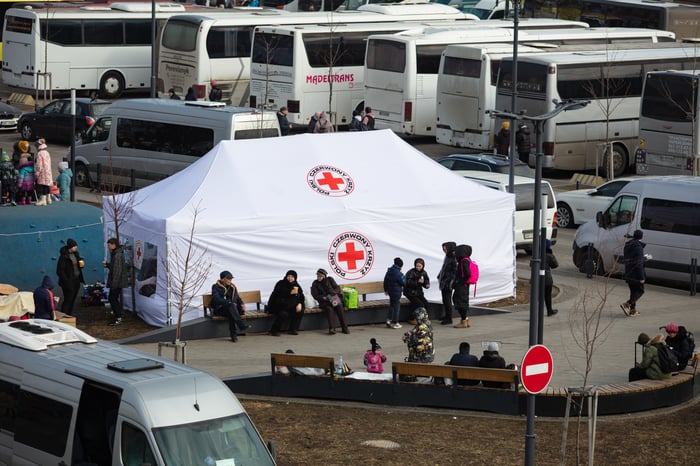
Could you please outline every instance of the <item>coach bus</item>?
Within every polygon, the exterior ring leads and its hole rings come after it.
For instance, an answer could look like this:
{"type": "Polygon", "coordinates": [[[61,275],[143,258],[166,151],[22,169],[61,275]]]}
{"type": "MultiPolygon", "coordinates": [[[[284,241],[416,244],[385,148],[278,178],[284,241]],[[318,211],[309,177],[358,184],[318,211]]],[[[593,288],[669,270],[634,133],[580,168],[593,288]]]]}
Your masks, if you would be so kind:
{"type": "MultiPolygon", "coordinates": [[[[557,52],[525,55],[518,58],[516,109],[532,116],[542,115],[554,110],[557,103],[572,100],[590,101],[585,108],[560,113],[545,124],[542,136],[543,167],[561,170],[589,170],[609,167],[610,162],[615,176],[620,176],[631,166],[638,136],[639,110],[644,77],[647,72],[659,70],[696,70],[698,66],[698,51],[696,47],[679,44],[672,48],[660,48],[574,52],[557,52]]],[[[512,88],[512,57],[506,57],[501,62],[497,86],[496,109],[507,109],[511,108],[512,88]]]]}
{"type": "MultiPolygon", "coordinates": [[[[493,120],[484,110],[495,109],[496,84],[501,58],[514,54],[512,44],[450,45],[443,51],[437,81],[436,138],[438,143],[459,147],[487,150],[493,148],[493,120]]],[[[545,37],[539,42],[521,42],[530,46],[519,46],[518,55],[548,51],[603,50],[610,48],[647,48],[653,43],[674,44],[675,36],[672,32],[648,29],[624,28],[591,28],[570,31],[568,39],[548,41],[545,37]]]]}
{"type": "Polygon", "coordinates": [[[661,71],[647,73],[641,99],[639,121],[639,144],[636,154],[636,173],[642,175],[700,175],[700,125],[698,121],[698,92],[700,84],[700,71],[661,71]]]}
{"type": "Polygon", "coordinates": [[[165,26],[160,40],[158,63],[158,89],[161,94],[172,88],[184,95],[187,88],[192,87],[198,99],[206,98],[211,88],[212,79],[222,91],[222,100],[235,105],[247,105],[250,83],[250,59],[253,30],[256,26],[304,24],[347,24],[403,21],[418,22],[422,21],[457,22],[470,22],[476,17],[459,12],[453,8],[438,4],[417,4],[393,5],[365,5],[359,10],[342,10],[337,12],[299,13],[271,10],[247,14],[209,16],[205,15],[185,15],[170,19],[165,26]]]}

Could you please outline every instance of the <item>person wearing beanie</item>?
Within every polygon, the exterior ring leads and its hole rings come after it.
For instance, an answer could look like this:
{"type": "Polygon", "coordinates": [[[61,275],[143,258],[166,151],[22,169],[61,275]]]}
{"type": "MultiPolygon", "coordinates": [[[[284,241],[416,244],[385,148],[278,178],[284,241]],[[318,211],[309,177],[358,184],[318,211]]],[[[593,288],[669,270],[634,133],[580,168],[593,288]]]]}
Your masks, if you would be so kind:
{"type": "Polygon", "coordinates": [[[19,168],[20,158],[24,155],[30,155],[29,153],[30,149],[30,145],[28,141],[24,140],[19,140],[13,144],[13,151],[11,159],[15,167],[19,168]]]}
{"type": "Polygon", "coordinates": [[[425,270],[425,261],[421,258],[416,258],[414,261],[414,267],[409,270],[406,274],[406,283],[404,287],[404,294],[409,300],[411,302],[412,310],[422,307],[429,310],[429,304],[424,295],[424,289],[430,289],[430,280],[428,274],[425,270]]]}
{"type": "Polygon", "coordinates": [[[401,297],[403,292],[403,288],[406,282],[405,277],[401,270],[403,263],[402,258],[396,257],[393,262],[392,266],[388,268],[383,281],[383,287],[385,294],[389,296],[389,308],[387,313],[386,326],[390,328],[398,329],[403,326],[399,323],[400,303],[401,297]]]}
{"type": "Polygon", "coordinates": [[[546,247],[544,259],[545,270],[544,293],[544,301],[547,312],[547,316],[552,316],[558,313],[558,309],[553,309],[552,304],[553,278],[551,270],[557,268],[559,264],[551,248],[551,240],[547,239],[546,242],[546,247]]]}
{"type": "Polygon", "coordinates": [[[2,200],[0,202],[3,206],[16,206],[15,194],[19,176],[19,172],[10,159],[9,155],[2,151],[2,154],[0,158],[0,179],[2,200]]]}
{"type": "Polygon", "coordinates": [[[57,178],[56,177],[56,182],[60,191],[60,200],[65,202],[70,200],[70,194],[71,180],[73,176],[73,172],[66,161],[61,161],[63,162],[59,162],[58,167],[59,174],[57,178]]]}
{"type": "Polygon", "coordinates": [[[55,285],[54,281],[50,276],[46,275],[43,279],[41,285],[33,291],[34,311],[34,318],[38,319],[55,320],[55,309],[56,299],[54,296],[52,291],[55,285]]]}
{"type": "Polygon", "coordinates": [[[665,327],[661,327],[666,331],[665,343],[674,354],[678,361],[678,369],[682,370],[687,366],[689,361],[693,354],[694,347],[691,343],[687,329],[674,323],[669,323],[665,327]]]}
{"type": "Polygon", "coordinates": [[[456,276],[457,266],[457,262],[455,256],[456,243],[450,241],[442,244],[443,253],[445,254],[442,265],[437,277],[441,293],[443,308],[443,314],[440,320],[442,325],[452,325],[453,306],[452,302],[453,284],[456,276]]]}
{"type": "Polygon", "coordinates": [[[267,312],[276,315],[270,330],[270,334],[274,336],[280,336],[280,332],[287,328],[287,332],[291,335],[298,335],[305,308],[305,297],[302,288],[297,280],[297,272],[293,270],[289,270],[285,273],[285,277],[277,282],[270,296],[267,307],[267,312]]]}
{"type": "Polygon", "coordinates": [[[58,281],[63,293],[63,302],[61,310],[64,314],[72,315],[75,306],[75,302],[79,294],[82,283],[85,283],[83,276],[82,270],[85,264],[78,251],[78,247],[77,243],[74,239],[68,238],[64,247],[60,248],[60,256],[57,263],[56,273],[58,277],[58,281]]]}
{"type": "Polygon", "coordinates": [[[376,373],[380,374],[383,373],[383,363],[387,362],[387,358],[382,352],[382,348],[377,342],[375,338],[371,338],[370,341],[371,348],[365,352],[363,359],[364,364],[367,368],[367,372],[372,373],[376,373]]]}
{"type": "Polygon", "coordinates": [[[245,323],[241,316],[244,311],[244,303],[238,292],[236,285],[232,283],[233,276],[230,271],[225,270],[220,273],[220,278],[216,283],[212,285],[212,298],[210,307],[214,315],[225,316],[228,320],[230,338],[232,342],[237,342],[238,338],[238,331],[245,332],[250,326],[245,323]]]}
{"type": "Polygon", "coordinates": [[[311,286],[311,296],[318,302],[319,308],[323,309],[326,313],[329,328],[328,333],[333,336],[336,332],[334,318],[334,314],[337,315],[343,334],[350,334],[345,320],[344,307],[341,288],[333,278],[328,276],[327,270],[319,268],[316,273],[316,278],[311,286]]]}
{"type": "Polygon", "coordinates": [[[507,121],[503,121],[500,129],[494,138],[494,142],[496,153],[505,156],[509,156],[510,134],[510,123],[507,121]]]}
{"type": "Polygon", "coordinates": [[[637,316],[641,314],[636,310],[636,304],[645,292],[644,285],[646,278],[644,264],[644,251],[645,243],[641,242],[643,235],[642,230],[635,230],[632,235],[625,235],[628,240],[624,245],[623,256],[624,266],[625,264],[624,276],[630,291],[630,295],[628,300],[620,305],[626,316],[637,316]]]}
{"type": "Polygon", "coordinates": [[[471,269],[470,265],[471,259],[472,249],[470,245],[461,244],[455,248],[455,256],[457,263],[457,270],[453,284],[454,291],[453,296],[453,303],[460,315],[460,322],[453,327],[455,328],[467,328],[471,327],[468,316],[470,287],[469,280],[471,276],[471,269]]]}
{"type": "Polygon", "coordinates": [[[661,365],[656,344],[665,344],[663,334],[658,334],[652,339],[645,333],[640,333],[637,339],[637,343],[643,347],[643,352],[642,361],[629,370],[628,379],[630,382],[647,378],[657,380],[667,379],[671,377],[671,373],[664,373],[661,369],[661,365]]]}
{"type": "MultiPolygon", "coordinates": [[[[486,344],[486,348],[483,352],[483,354],[478,363],[478,367],[490,368],[505,369],[506,365],[505,359],[499,354],[499,343],[491,341],[486,344]]],[[[494,388],[510,388],[510,383],[482,381],[482,385],[485,387],[494,388]]]]}
{"type": "Polygon", "coordinates": [[[50,187],[53,183],[51,157],[44,139],[40,139],[35,142],[38,150],[36,155],[34,167],[35,175],[35,182],[38,199],[35,205],[40,206],[51,204],[51,199],[49,195],[50,191],[50,187]]]}

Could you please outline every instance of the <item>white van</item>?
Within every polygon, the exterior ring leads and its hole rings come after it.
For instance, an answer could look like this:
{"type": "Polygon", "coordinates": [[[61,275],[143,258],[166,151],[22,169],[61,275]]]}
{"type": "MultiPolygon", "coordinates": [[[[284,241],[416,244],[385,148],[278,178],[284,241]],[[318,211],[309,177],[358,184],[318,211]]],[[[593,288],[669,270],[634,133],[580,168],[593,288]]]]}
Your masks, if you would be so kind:
{"type": "Polygon", "coordinates": [[[275,112],[269,111],[262,112],[251,108],[227,106],[222,102],[172,100],[168,99],[128,99],[114,102],[101,114],[99,119],[88,129],[75,149],[76,163],[76,185],[86,187],[99,183],[130,186],[132,174],[135,179],[135,187],[142,187],[160,180],[181,170],[200,158],[222,140],[245,139],[280,136],[280,128],[275,112]]]}
{"type": "Polygon", "coordinates": [[[66,324],[45,320],[25,320],[0,324],[0,465],[135,465],[230,465],[237,464],[274,465],[274,460],[242,406],[230,390],[219,379],[199,370],[115,344],[98,340],[66,324]]]}
{"type": "Polygon", "coordinates": [[[632,180],[622,188],[603,212],[599,212],[595,221],[590,221],[580,226],[575,235],[573,247],[573,261],[582,273],[622,273],[625,267],[621,261],[627,234],[631,234],[638,229],[643,232],[642,242],[646,243],[645,252],[653,256],[645,265],[647,277],[688,282],[691,259],[700,260],[700,177],[686,176],[659,176],[632,180]]]}
{"type": "MultiPolygon", "coordinates": [[[[532,252],[534,209],[535,179],[521,176],[514,176],[514,189],[516,208],[514,221],[515,229],[514,235],[516,248],[525,250],[528,254],[532,252]]],[[[481,184],[508,193],[509,175],[504,173],[478,171],[470,170],[455,170],[454,172],[481,184]]],[[[546,181],[542,179],[542,192],[547,194],[547,205],[545,219],[547,238],[551,240],[552,244],[556,244],[557,230],[555,226],[556,218],[556,200],[551,185],[546,181]]]]}

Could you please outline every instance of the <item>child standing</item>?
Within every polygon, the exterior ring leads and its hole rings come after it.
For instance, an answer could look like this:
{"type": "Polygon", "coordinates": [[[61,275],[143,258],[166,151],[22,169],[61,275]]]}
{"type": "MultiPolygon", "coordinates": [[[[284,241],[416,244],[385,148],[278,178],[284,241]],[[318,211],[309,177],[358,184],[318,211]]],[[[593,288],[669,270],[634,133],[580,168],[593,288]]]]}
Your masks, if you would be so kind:
{"type": "Polygon", "coordinates": [[[16,207],[15,194],[18,176],[18,172],[11,160],[9,155],[2,150],[2,154],[0,164],[0,182],[2,185],[2,205],[7,206],[11,205],[16,207]]]}
{"type": "Polygon", "coordinates": [[[402,324],[399,324],[400,302],[405,282],[405,277],[401,270],[403,263],[402,258],[396,257],[393,262],[392,266],[388,268],[383,281],[383,286],[385,294],[389,296],[390,303],[386,323],[387,327],[397,329],[402,328],[402,324]]]}
{"type": "Polygon", "coordinates": [[[20,205],[31,204],[32,202],[32,194],[34,190],[34,163],[31,157],[28,153],[22,153],[19,164],[19,176],[18,185],[21,198],[19,202],[20,205]]]}
{"type": "Polygon", "coordinates": [[[382,348],[377,342],[375,338],[370,339],[371,348],[365,353],[364,358],[364,364],[367,368],[367,371],[371,373],[376,373],[380,374],[383,373],[383,363],[387,361],[387,357],[382,353],[382,348]]]}
{"type": "Polygon", "coordinates": [[[58,165],[59,174],[56,180],[60,193],[60,201],[68,201],[70,198],[70,191],[71,181],[73,174],[66,161],[61,161],[58,165]]]}

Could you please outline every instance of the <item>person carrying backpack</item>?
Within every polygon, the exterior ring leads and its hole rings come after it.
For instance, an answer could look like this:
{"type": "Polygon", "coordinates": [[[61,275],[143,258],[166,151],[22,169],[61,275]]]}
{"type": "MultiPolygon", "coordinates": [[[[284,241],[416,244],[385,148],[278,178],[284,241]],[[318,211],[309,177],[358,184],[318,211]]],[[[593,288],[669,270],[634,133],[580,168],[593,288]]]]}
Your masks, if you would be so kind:
{"type": "Polygon", "coordinates": [[[661,344],[665,346],[663,334],[658,334],[652,339],[645,333],[640,333],[636,342],[643,346],[643,355],[641,363],[636,363],[634,368],[630,369],[628,377],[630,382],[647,378],[655,380],[661,380],[671,378],[671,373],[666,373],[662,370],[659,355],[659,350],[656,344],[661,344]]]}
{"type": "Polygon", "coordinates": [[[461,244],[456,247],[455,254],[457,261],[457,270],[453,286],[454,290],[453,299],[454,306],[460,314],[460,322],[452,327],[456,328],[468,328],[471,326],[468,318],[469,304],[469,293],[471,281],[471,259],[472,249],[470,245],[461,244]]]}
{"type": "Polygon", "coordinates": [[[681,370],[687,367],[689,361],[693,354],[694,348],[694,339],[689,338],[689,333],[684,326],[679,326],[674,323],[669,323],[664,327],[660,327],[666,330],[667,335],[665,339],[666,344],[676,357],[678,362],[678,370],[681,370]]]}
{"type": "Polygon", "coordinates": [[[375,116],[372,112],[371,107],[365,107],[365,114],[363,119],[362,117],[361,127],[361,131],[367,131],[375,129],[375,116]]]}

